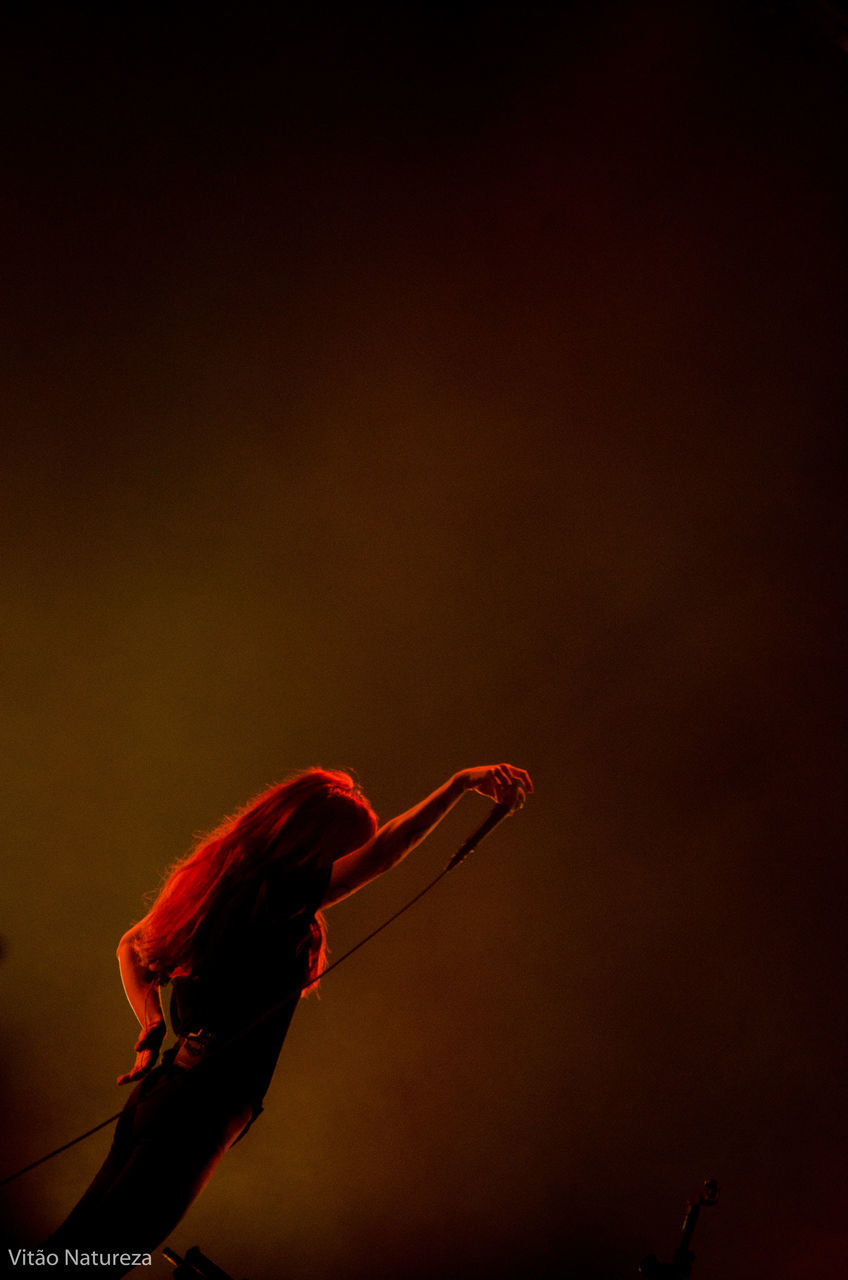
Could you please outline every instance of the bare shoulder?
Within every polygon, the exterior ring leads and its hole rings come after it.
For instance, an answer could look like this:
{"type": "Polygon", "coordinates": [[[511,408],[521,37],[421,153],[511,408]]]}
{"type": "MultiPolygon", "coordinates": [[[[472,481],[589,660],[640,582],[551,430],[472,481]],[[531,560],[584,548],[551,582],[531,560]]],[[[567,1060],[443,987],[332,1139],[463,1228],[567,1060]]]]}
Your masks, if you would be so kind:
{"type": "Polygon", "coordinates": [[[133,925],[122,936],[118,945],[118,950],[128,946],[134,946],[138,939],[142,936],[149,921],[151,913],[148,913],[144,918],[133,925]]]}

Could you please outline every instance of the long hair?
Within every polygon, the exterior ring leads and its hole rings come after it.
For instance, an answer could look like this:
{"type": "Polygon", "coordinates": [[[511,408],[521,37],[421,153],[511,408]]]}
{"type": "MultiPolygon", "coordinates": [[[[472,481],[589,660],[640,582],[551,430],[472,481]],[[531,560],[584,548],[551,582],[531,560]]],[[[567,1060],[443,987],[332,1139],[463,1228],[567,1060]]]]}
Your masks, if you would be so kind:
{"type": "MultiPolygon", "coordinates": [[[[349,774],[313,768],[266,789],[198,842],[169,872],[146,918],[137,945],[139,957],[160,985],[175,977],[186,977],[200,969],[209,956],[210,938],[221,937],[238,910],[248,903],[252,921],[259,925],[269,919],[271,907],[285,907],[286,877],[311,866],[324,866],[365,843],[376,832],[376,815],[349,774]]],[[[309,961],[307,990],[314,990],[326,959],[326,928],[322,913],[317,912],[309,927],[309,961]]],[[[291,900],[291,920],[306,911],[302,902],[291,900]]]]}

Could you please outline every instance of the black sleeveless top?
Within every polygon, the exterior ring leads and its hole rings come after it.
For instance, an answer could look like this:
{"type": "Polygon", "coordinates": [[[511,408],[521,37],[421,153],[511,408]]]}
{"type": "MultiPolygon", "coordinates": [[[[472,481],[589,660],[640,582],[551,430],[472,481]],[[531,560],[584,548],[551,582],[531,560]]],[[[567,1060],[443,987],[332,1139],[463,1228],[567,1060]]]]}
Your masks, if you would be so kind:
{"type": "Polygon", "coordinates": [[[202,1048],[202,1073],[227,1103],[237,1107],[250,1102],[258,1115],[309,970],[309,945],[314,916],[326,894],[332,868],[305,867],[289,871],[275,883],[270,879],[256,892],[235,893],[227,914],[227,921],[214,926],[200,925],[205,963],[189,977],[173,979],[169,1018],[176,1035],[197,1037],[197,1046],[202,1048]]]}

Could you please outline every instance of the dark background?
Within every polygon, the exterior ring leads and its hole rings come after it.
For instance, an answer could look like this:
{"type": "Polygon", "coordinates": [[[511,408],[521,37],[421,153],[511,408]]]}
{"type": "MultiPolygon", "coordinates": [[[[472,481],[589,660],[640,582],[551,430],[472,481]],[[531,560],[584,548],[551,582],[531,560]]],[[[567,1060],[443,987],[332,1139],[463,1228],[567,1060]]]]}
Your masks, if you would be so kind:
{"type": "MultiPolygon", "coordinates": [[[[307,765],[354,766],[382,818],[407,808],[459,767],[504,759],[531,770],[538,790],[525,810],[398,924],[348,962],[298,1013],[261,1121],[226,1161],[170,1242],[201,1247],[236,1277],[359,1280],[542,1276],[624,1279],[648,1251],[671,1256],[687,1197],[714,1175],[723,1197],[697,1228],[697,1280],[816,1280],[845,1266],[843,655],[846,55],[832,5],[752,3],[457,4],[244,7],[35,5],[3,29],[3,649],[4,666],[3,1173],[36,1158],[119,1108],[135,1035],[112,953],[164,869],[203,830],[267,784],[307,765]]],[[[472,796],[412,860],[330,916],[332,953],[339,955],[429,880],[487,808],[472,796]]],[[[17,1182],[5,1192],[8,1237],[33,1246],[66,1214],[103,1157],[108,1129],[17,1182]]]]}

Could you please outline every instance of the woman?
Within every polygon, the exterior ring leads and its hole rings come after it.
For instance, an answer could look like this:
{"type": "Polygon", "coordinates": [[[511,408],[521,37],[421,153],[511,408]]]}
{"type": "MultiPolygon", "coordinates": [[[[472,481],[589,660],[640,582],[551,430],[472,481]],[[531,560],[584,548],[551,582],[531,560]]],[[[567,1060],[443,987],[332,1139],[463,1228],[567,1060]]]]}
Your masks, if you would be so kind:
{"type": "Polygon", "coordinates": [[[268,789],[199,843],[169,874],[150,912],[121,938],[117,954],[126,995],[141,1025],[134,1066],[117,1083],[140,1081],[118,1121],[111,1151],[88,1191],[46,1246],[72,1262],[97,1252],[97,1276],[124,1276],[131,1267],[108,1255],[150,1253],[170,1233],[209,1178],[225,1150],[243,1136],[258,1115],[298,999],[316,987],[325,961],[325,928],[322,913],[398,863],[434,829],[466,791],[473,790],[514,808],[533,787],[528,773],[505,764],[462,770],[414,808],[378,828],[375,814],[348,774],[312,769],[268,789]],[[155,1067],[166,1031],[159,990],[171,982],[170,1018],[178,1042],[155,1067]]]}

